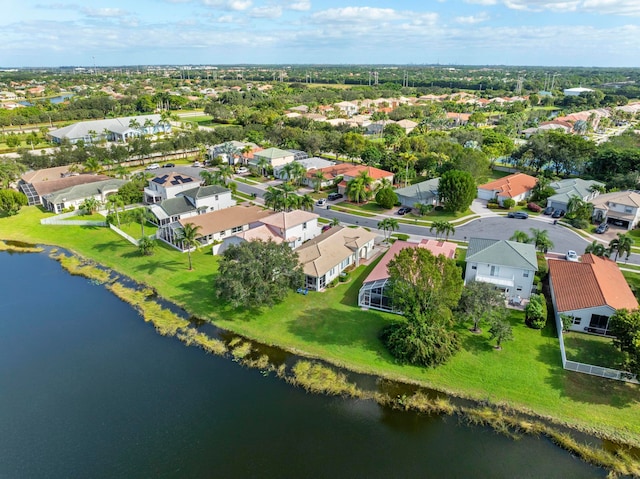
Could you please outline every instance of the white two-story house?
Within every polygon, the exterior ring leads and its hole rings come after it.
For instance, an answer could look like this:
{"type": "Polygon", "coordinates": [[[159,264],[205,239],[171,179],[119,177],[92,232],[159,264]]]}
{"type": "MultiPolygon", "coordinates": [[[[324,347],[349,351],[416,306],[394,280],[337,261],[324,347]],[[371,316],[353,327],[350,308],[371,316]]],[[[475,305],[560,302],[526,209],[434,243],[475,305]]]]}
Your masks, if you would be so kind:
{"type": "Polygon", "coordinates": [[[511,241],[479,238],[470,238],[466,258],[465,284],[474,281],[491,283],[504,292],[508,299],[514,298],[527,299],[531,296],[535,272],[538,270],[535,247],[531,244],[520,243],[511,241]]]}
{"type": "Polygon", "coordinates": [[[597,221],[602,221],[631,230],[637,225],[640,219],[640,194],[635,191],[622,191],[617,192],[602,194],[598,196],[590,201],[594,205],[593,218],[597,221]]]}
{"type": "Polygon", "coordinates": [[[268,148],[263,150],[253,152],[253,159],[249,160],[249,164],[254,166],[259,167],[262,161],[260,160],[266,160],[266,162],[271,168],[276,169],[295,160],[295,153],[291,151],[274,148],[268,148]]]}
{"type": "Polygon", "coordinates": [[[217,185],[200,186],[178,193],[174,198],[170,198],[149,206],[150,211],[153,213],[155,219],[151,220],[161,228],[181,219],[218,210],[227,208],[236,205],[236,201],[232,198],[232,193],[230,189],[217,185]]]}
{"type": "Polygon", "coordinates": [[[159,175],[149,180],[149,184],[144,190],[144,201],[148,204],[154,204],[167,199],[176,197],[180,193],[194,188],[200,185],[200,180],[190,176],[172,172],[165,174],[159,175]]]}

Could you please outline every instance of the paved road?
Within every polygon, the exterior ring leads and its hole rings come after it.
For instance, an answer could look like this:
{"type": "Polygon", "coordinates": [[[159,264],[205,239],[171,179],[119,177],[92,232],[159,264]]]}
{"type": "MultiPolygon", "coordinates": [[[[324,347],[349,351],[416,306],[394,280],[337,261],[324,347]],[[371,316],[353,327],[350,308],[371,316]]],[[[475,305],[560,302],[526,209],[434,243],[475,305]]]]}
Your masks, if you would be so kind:
{"type": "MultiPolygon", "coordinates": [[[[569,250],[574,250],[581,254],[590,242],[565,227],[553,224],[553,220],[546,216],[538,218],[531,218],[524,220],[509,218],[502,216],[486,216],[479,219],[472,221],[465,225],[456,227],[456,233],[449,238],[467,242],[472,237],[477,237],[499,239],[509,239],[517,229],[530,235],[530,228],[545,229],[549,232],[549,237],[554,244],[553,251],[563,255],[569,250]]],[[[341,223],[354,224],[376,230],[379,219],[361,217],[315,206],[314,212],[325,218],[331,219],[336,217],[341,223]]],[[[417,236],[434,237],[427,227],[411,225],[401,223],[398,232],[417,236]]],[[[259,187],[237,182],[239,191],[249,194],[255,193],[258,197],[262,197],[264,190],[259,187]]],[[[640,264],[640,255],[632,254],[628,261],[629,264],[640,264]]],[[[329,205],[334,203],[329,201],[329,205]]]]}

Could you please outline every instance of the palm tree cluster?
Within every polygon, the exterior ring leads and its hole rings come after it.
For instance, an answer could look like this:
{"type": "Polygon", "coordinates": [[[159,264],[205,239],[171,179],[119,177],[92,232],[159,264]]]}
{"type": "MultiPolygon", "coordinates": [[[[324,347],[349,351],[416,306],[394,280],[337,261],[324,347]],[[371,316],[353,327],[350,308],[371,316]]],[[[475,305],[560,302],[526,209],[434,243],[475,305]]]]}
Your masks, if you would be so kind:
{"type": "Polygon", "coordinates": [[[303,165],[298,162],[294,161],[284,165],[279,172],[280,177],[293,185],[297,186],[301,185],[302,181],[306,176],[307,171],[303,165]]]}
{"type": "Polygon", "coordinates": [[[397,219],[391,218],[386,218],[378,222],[377,228],[383,230],[386,242],[390,241],[390,236],[392,231],[397,231],[399,228],[399,224],[397,219]]]}
{"type": "Polygon", "coordinates": [[[300,209],[308,211],[312,211],[315,203],[314,198],[307,194],[303,195],[295,194],[295,188],[288,183],[284,183],[277,187],[269,186],[265,192],[264,197],[265,205],[275,211],[290,211],[293,209],[300,209]]]}
{"type": "Polygon", "coordinates": [[[356,177],[348,181],[345,192],[347,196],[351,201],[355,201],[356,203],[360,203],[369,199],[372,192],[370,188],[374,180],[369,175],[366,170],[360,172],[356,177]]]}
{"type": "Polygon", "coordinates": [[[429,230],[431,232],[435,232],[437,239],[444,235],[447,240],[451,234],[455,234],[455,228],[450,222],[444,221],[433,221],[432,225],[429,230]]]}

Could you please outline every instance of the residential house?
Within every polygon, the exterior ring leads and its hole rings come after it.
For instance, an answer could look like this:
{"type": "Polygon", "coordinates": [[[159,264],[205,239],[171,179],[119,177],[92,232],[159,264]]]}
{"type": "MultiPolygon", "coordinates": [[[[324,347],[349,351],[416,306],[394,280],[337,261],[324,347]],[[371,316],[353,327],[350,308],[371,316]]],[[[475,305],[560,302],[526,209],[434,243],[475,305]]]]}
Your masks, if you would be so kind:
{"type": "Polygon", "coordinates": [[[347,101],[343,101],[341,102],[335,103],[334,106],[338,108],[342,113],[349,117],[350,117],[358,113],[358,106],[354,103],[347,101]]]}
{"type": "Polygon", "coordinates": [[[413,208],[416,203],[428,205],[436,205],[438,201],[438,194],[439,178],[434,178],[402,188],[395,189],[395,192],[401,205],[413,208]]]}
{"type": "Polygon", "coordinates": [[[413,131],[418,125],[418,123],[408,119],[402,119],[404,120],[397,121],[396,124],[404,129],[407,135],[413,131]]]}
{"type": "Polygon", "coordinates": [[[293,249],[299,248],[302,244],[316,237],[321,234],[321,229],[317,221],[319,215],[314,213],[301,210],[294,210],[292,211],[275,213],[260,219],[248,229],[231,236],[225,238],[219,248],[214,250],[214,254],[218,254],[222,252],[229,246],[252,240],[273,241],[277,243],[285,242],[293,249]]]}
{"type": "Polygon", "coordinates": [[[180,193],[192,189],[200,184],[200,180],[188,175],[183,175],[172,171],[168,173],[157,176],[149,180],[149,185],[144,188],[144,201],[148,204],[153,204],[170,198],[174,198],[180,193]]]}
{"type": "Polygon", "coordinates": [[[43,205],[43,197],[70,187],[74,186],[103,181],[111,179],[111,177],[105,175],[83,174],[73,173],[69,172],[69,166],[63,166],[32,171],[23,174],[17,188],[26,195],[28,200],[28,205],[43,205]]]}
{"type": "Polygon", "coordinates": [[[393,184],[394,178],[394,174],[391,172],[370,166],[358,165],[352,166],[351,169],[344,171],[342,175],[342,180],[338,185],[338,192],[345,194],[348,182],[362,174],[364,171],[373,180],[370,187],[372,190],[381,182],[385,179],[389,181],[390,184],[393,184]]]}
{"type": "Polygon", "coordinates": [[[45,208],[55,213],[61,213],[66,209],[72,208],[76,209],[86,200],[92,198],[96,199],[99,203],[104,203],[110,195],[117,193],[118,189],[129,181],[117,179],[106,177],[108,178],[104,180],[70,186],[42,196],[42,203],[45,208]]]}
{"type": "Polygon", "coordinates": [[[479,186],[478,187],[478,198],[488,200],[496,199],[501,206],[505,199],[514,199],[516,202],[527,199],[530,195],[533,188],[537,182],[537,178],[523,173],[515,173],[479,186]]]}
{"type": "Polygon", "coordinates": [[[465,113],[447,112],[446,117],[449,124],[455,127],[462,126],[466,125],[469,121],[471,114],[469,113],[465,113]]]}
{"type": "Polygon", "coordinates": [[[502,290],[508,298],[516,298],[527,299],[531,296],[535,272],[538,270],[536,252],[534,245],[505,240],[501,240],[478,238],[471,238],[469,242],[466,257],[465,284],[474,281],[484,282],[493,284],[498,289],[502,290]]]}
{"type": "MultiPolygon", "coordinates": [[[[313,176],[316,171],[336,165],[336,161],[327,160],[323,158],[315,157],[311,157],[303,159],[299,160],[295,160],[299,163],[306,169],[307,175],[302,181],[305,184],[311,187],[315,187],[315,183],[313,179],[313,176]]],[[[283,167],[281,167],[273,171],[275,176],[280,177],[280,173],[283,167]]]]}
{"type": "Polygon", "coordinates": [[[53,143],[61,143],[66,140],[73,144],[83,140],[86,144],[103,140],[112,141],[126,141],[132,138],[148,134],[171,132],[171,126],[169,122],[165,122],[161,120],[161,115],[144,115],[78,122],[68,126],[48,132],[48,135],[53,143]]]}
{"type": "Polygon", "coordinates": [[[297,250],[305,276],[305,288],[316,291],[321,291],[347,268],[351,266],[357,267],[362,259],[367,259],[371,257],[373,251],[375,238],[377,234],[360,227],[354,228],[335,226],[313,239],[305,243],[297,250]]]}
{"type": "Polygon", "coordinates": [[[208,148],[207,154],[208,158],[212,159],[217,157],[221,157],[223,162],[230,165],[241,164],[246,164],[248,159],[252,156],[253,152],[259,150],[259,148],[256,144],[249,142],[242,142],[234,140],[218,144],[208,148]],[[224,152],[228,149],[226,148],[234,148],[237,154],[231,155],[224,152]],[[246,147],[250,147],[251,149],[250,153],[243,153],[243,151],[246,147]]]}
{"type": "Polygon", "coordinates": [[[158,230],[157,237],[183,252],[188,249],[180,239],[180,229],[189,224],[199,227],[197,241],[203,246],[222,241],[226,238],[259,225],[259,221],[272,213],[257,206],[246,206],[238,205],[183,219],[174,222],[165,227],[158,230]]]}
{"type": "Polygon", "coordinates": [[[589,201],[594,205],[593,218],[599,222],[606,221],[607,223],[622,227],[628,230],[635,228],[640,219],[640,193],[633,191],[623,191],[617,192],[602,194],[589,201]]]}
{"type": "Polygon", "coordinates": [[[575,196],[579,197],[582,201],[590,201],[600,194],[599,189],[604,187],[604,183],[593,180],[584,180],[580,178],[570,178],[552,182],[548,185],[555,190],[555,194],[551,196],[547,199],[547,205],[557,210],[559,209],[567,211],[567,206],[571,198],[575,196]]]}
{"type": "Polygon", "coordinates": [[[266,160],[269,166],[274,169],[278,167],[294,161],[295,155],[293,152],[276,148],[268,148],[260,151],[254,152],[253,159],[248,162],[254,166],[258,166],[263,159],[266,160]]]}
{"type": "Polygon", "coordinates": [[[619,309],[626,309],[633,310],[638,308],[638,303],[626,280],[615,262],[607,258],[602,258],[588,253],[581,256],[582,262],[575,262],[559,260],[549,260],[549,282],[555,314],[562,314],[572,317],[571,330],[606,335],[611,334],[609,330],[609,318],[619,309]]]}
{"type": "Polygon", "coordinates": [[[312,170],[308,170],[305,181],[307,185],[312,186],[314,183],[313,176],[319,171],[323,173],[325,179],[321,183],[321,188],[329,187],[342,179],[344,172],[349,171],[354,168],[354,165],[345,163],[335,163],[332,165],[323,167],[312,170]]]}
{"type": "Polygon", "coordinates": [[[154,216],[153,222],[160,227],[164,227],[181,219],[230,207],[235,206],[236,202],[232,197],[231,189],[216,185],[211,186],[200,186],[178,193],[175,197],[166,199],[154,204],[149,207],[154,216]]]}
{"type": "Polygon", "coordinates": [[[358,305],[363,308],[373,309],[392,312],[398,312],[393,306],[391,299],[388,295],[388,283],[389,279],[388,264],[399,252],[407,248],[423,248],[427,249],[436,256],[443,255],[447,258],[451,259],[455,258],[456,244],[446,241],[428,240],[424,239],[420,243],[416,243],[398,240],[395,241],[364,281],[358,296],[358,305]]]}

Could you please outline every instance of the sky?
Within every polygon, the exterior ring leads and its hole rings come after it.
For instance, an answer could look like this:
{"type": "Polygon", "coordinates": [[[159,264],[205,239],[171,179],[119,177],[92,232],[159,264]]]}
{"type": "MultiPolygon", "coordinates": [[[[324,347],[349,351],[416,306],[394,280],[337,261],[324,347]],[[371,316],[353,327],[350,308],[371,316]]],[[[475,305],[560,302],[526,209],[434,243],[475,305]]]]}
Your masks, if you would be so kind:
{"type": "Polygon", "coordinates": [[[125,0],[82,0],[78,2],[35,0],[0,0],[0,67],[161,65],[282,64],[398,64],[513,65],[640,67],[640,0],[125,0]]]}

